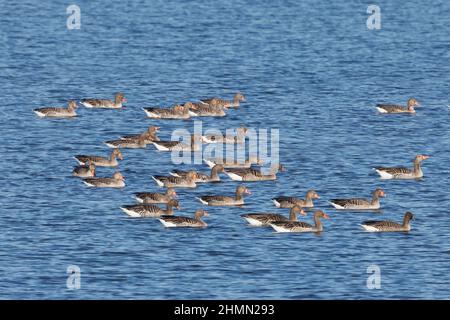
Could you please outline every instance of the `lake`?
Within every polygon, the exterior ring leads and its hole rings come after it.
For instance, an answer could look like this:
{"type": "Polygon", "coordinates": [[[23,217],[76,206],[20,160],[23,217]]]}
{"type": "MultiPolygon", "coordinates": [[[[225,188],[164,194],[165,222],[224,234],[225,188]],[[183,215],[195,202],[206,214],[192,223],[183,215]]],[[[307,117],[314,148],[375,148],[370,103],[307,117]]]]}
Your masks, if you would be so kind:
{"type": "MultiPolygon", "coordinates": [[[[285,1],[207,1],[79,1],[81,29],[67,29],[66,4],[29,0],[3,3],[0,22],[0,82],[2,105],[0,113],[2,169],[0,228],[0,299],[450,299],[450,222],[449,215],[450,151],[449,94],[450,72],[450,5],[448,1],[377,2],[381,10],[381,30],[367,29],[367,1],[285,1]],[[169,153],[157,152],[151,144],[145,149],[124,149],[119,168],[128,183],[123,190],[89,188],[71,175],[75,154],[107,155],[111,151],[103,142],[125,134],[142,132],[150,125],[161,126],[160,138],[168,140],[175,129],[193,130],[193,121],[147,119],[140,107],[167,106],[212,96],[230,99],[237,90],[247,97],[238,110],[230,110],[225,118],[202,118],[204,128],[228,129],[244,125],[254,129],[280,129],[279,158],[288,170],[273,181],[246,184],[252,192],[243,207],[209,207],[208,228],[200,230],[165,229],[157,220],[129,218],[119,207],[134,203],[133,192],[160,190],[150,176],[167,173],[175,168],[209,171],[206,165],[173,165],[169,153]],[[276,209],[270,199],[281,194],[303,197],[308,189],[316,189],[321,197],[315,204],[329,215],[321,234],[278,234],[267,228],[248,227],[239,214],[254,212],[288,213],[287,209],[276,209]],[[68,100],[94,97],[111,99],[116,91],[123,91],[128,101],[124,110],[98,110],[79,107],[77,119],[39,119],[31,110],[45,106],[65,106],[68,100]],[[338,197],[368,197],[379,186],[387,193],[380,212],[342,212],[334,210],[326,201],[338,197]],[[381,181],[373,166],[411,166],[414,156],[420,153],[432,155],[422,166],[426,176],[420,181],[381,181]],[[410,233],[367,233],[358,225],[369,218],[401,221],[406,210],[417,215],[410,233]],[[404,103],[412,96],[422,104],[415,115],[380,115],[374,107],[378,103],[404,103]],[[67,287],[70,265],[80,269],[80,289],[67,287]],[[374,265],[380,270],[380,289],[371,289],[366,285],[374,265]]],[[[222,174],[222,182],[178,191],[181,208],[175,213],[190,216],[203,205],[194,197],[206,194],[232,194],[238,184],[222,174]]],[[[98,176],[112,176],[113,168],[98,168],[98,176]]],[[[301,221],[312,221],[312,212],[301,221]]]]}

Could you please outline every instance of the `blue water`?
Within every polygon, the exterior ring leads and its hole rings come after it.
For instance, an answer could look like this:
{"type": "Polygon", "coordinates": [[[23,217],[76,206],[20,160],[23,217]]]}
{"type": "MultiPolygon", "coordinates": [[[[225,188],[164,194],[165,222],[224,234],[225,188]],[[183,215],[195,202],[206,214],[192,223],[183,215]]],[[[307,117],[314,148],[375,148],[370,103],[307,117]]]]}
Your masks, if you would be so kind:
{"type": "MultiPolygon", "coordinates": [[[[373,299],[450,298],[449,141],[450,9],[449,1],[378,1],[382,16],[381,30],[367,30],[367,1],[260,1],[256,6],[253,1],[75,1],[81,7],[81,30],[66,29],[66,2],[45,3],[34,0],[18,2],[1,1],[0,23],[1,153],[0,270],[0,298],[101,299],[216,299],[220,298],[265,299],[373,299]],[[204,118],[203,127],[224,129],[240,126],[280,129],[280,156],[288,171],[275,182],[247,184],[253,193],[243,208],[210,208],[207,230],[167,230],[156,220],[128,218],[118,207],[133,203],[132,192],[157,190],[150,175],[167,173],[174,167],[168,154],[157,153],[151,146],[144,150],[125,150],[120,169],[127,178],[124,190],[90,189],[70,176],[76,154],[108,154],[104,141],[125,133],[140,132],[153,123],[162,126],[161,137],[168,139],[175,128],[192,129],[193,121],[157,121],[145,118],[140,106],[170,105],[213,95],[229,97],[238,90],[246,94],[247,102],[223,119],[204,118]],[[262,211],[287,212],[273,207],[269,198],[279,194],[302,195],[312,187],[323,197],[316,204],[330,215],[322,234],[276,234],[268,229],[247,227],[238,214],[262,211]],[[88,97],[110,97],[120,89],[128,99],[126,110],[89,110],[81,107],[75,120],[50,120],[37,118],[31,109],[48,105],[65,105],[67,100],[88,97]],[[368,196],[377,186],[386,190],[382,213],[347,213],[333,211],[325,200],[338,196],[368,196]],[[371,167],[378,165],[409,165],[417,152],[433,156],[423,164],[426,177],[421,181],[380,181],[371,167]],[[367,219],[401,220],[407,209],[417,214],[410,234],[372,234],[363,232],[357,224],[367,219]],[[422,105],[415,116],[385,116],[375,113],[374,105],[379,102],[405,103],[408,97],[415,97],[422,105]],[[81,270],[81,289],[69,290],[66,285],[68,265],[78,265],[81,270]],[[367,266],[376,264],[381,268],[381,289],[367,289],[367,266]]],[[[182,209],[179,214],[191,215],[200,205],[194,197],[206,193],[232,193],[237,183],[224,177],[222,184],[201,186],[195,190],[179,192],[182,209]]],[[[112,175],[113,169],[100,167],[98,175],[112,175]]]]}

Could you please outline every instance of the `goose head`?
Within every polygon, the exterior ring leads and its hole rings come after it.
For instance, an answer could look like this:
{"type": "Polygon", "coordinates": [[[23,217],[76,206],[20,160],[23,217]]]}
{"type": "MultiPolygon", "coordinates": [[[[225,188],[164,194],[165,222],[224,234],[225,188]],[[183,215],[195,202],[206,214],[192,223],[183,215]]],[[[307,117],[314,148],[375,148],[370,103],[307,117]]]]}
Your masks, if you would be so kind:
{"type": "Polygon", "coordinates": [[[174,188],[168,188],[166,192],[166,195],[172,198],[176,198],[177,196],[177,194],[174,188]]]}
{"type": "Polygon", "coordinates": [[[320,199],[320,197],[316,191],[314,190],[309,190],[306,195],[306,198],[313,199],[320,199]]]}
{"type": "Polygon", "coordinates": [[[209,213],[203,209],[198,209],[195,213],[195,219],[198,220],[202,217],[204,217],[205,215],[205,217],[209,216],[209,213]]]}
{"type": "Polygon", "coordinates": [[[121,149],[115,148],[112,152],[112,154],[113,156],[118,158],[119,160],[123,160],[123,156],[121,151],[119,150],[121,149]]]}
{"type": "Polygon", "coordinates": [[[416,156],[415,159],[416,162],[421,162],[431,157],[428,155],[420,154],[416,156]]]}
{"type": "Polygon", "coordinates": [[[117,92],[115,95],[115,103],[118,103],[116,104],[127,102],[127,101],[123,93],[121,92],[117,92]]]}
{"type": "Polygon", "coordinates": [[[74,110],[78,107],[76,102],[72,100],[71,99],[68,103],[68,109],[70,110],[74,110]]]}
{"type": "Polygon", "coordinates": [[[115,172],[113,175],[113,179],[123,181],[125,180],[125,177],[119,172],[115,172]]]}

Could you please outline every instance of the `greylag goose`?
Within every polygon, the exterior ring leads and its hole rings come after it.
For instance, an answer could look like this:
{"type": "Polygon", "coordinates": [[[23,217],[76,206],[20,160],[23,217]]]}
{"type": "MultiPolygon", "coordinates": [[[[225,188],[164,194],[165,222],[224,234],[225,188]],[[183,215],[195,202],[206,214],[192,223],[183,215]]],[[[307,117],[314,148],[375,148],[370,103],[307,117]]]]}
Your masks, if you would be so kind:
{"type": "Polygon", "coordinates": [[[173,215],[173,208],[179,209],[180,208],[178,200],[172,199],[166,203],[166,209],[163,209],[153,204],[144,204],[130,205],[126,205],[121,208],[125,213],[132,217],[159,217],[163,215],[173,215]]]}
{"type": "Polygon", "coordinates": [[[157,133],[160,129],[160,127],[154,126],[150,126],[147,131],[141,134],[123,135],[125,136],[120,137],[120,138],[125,140],[132,139],[137,139],[142,136],[145,138],[145,143],[151,143],[155,141],[160,141],[160,139],[161,138],[157,137],[157,133]]]}
{"type": "Polygon", "coordinates": [[[194,218],[177,216],[161,216],[158,220],[166,227],[187,227],[202,228],[207,227],[207,224],[202,220],[200,219],[204,216],[209,216],[209,215],[205,210],[201,209],[200,209],[195,212],[194,218]]]}
{"type": "MultiPolygon", "coordinates": [[[[220,178],[218,174],[220,172],[224,172],[224,166],[219,164],[214,166],[211,170],[211,171],[210,175],[209,175],[202,173],[196,172],[197,177],[195,181],[197,183],[215,182],[219,182],[220,178]]],[[[173,170],[170,174],[173,176],[178,177],[185,177],[190,171],[177,170],[173,170]]]]}
{"type": "Polygon", "coordinates": [[[317,210],[314,214],[314,226],[305,222],[297,221],[277,221],[270,224],[271,227],[277,232],[319,232],[323,231],[323,226],[320,218],[329,219],[329,216],[321,210],[317,210]]]}
{"type": "Polygon", "coordinates": [[[252,168],[236,168],[226,169],[225,172],[232,180],[239,181],[244,181],[249,182],[260,181],[277,180],[276,173],[279,171],[283,172],[286,171],[285,167],[279,163],[274,166],[272,166],[270,172],[266,174],[259,170],[252,168]]]}
{"type": "Polygon", "coordinates": [[[197,199],[202,203],[206,205],[213,206],[235,206],[244,204],[244,194],[251,194],[250,190],[243,186],[238,186],[236,189],[235,197],[219,195],[212,195],[202,196],[197,199]]]}
{"type": "Polygon", "coordinates": [[[72,175],[76,177],[86,178],[95,176],[95,166],[92,162],[88,160],[88,165],[80,165],[74,168],[72,172],[72,175]]]}
{"type": "Polygon", "coordinates": [[[297,221],[297,213],[301,214],[302,216],[306,216],[306,212],[298,205],[294,205],[290,211],[289,219],[281,214],[268,213],[264,213],[244,214],[240,216],[245,219],[250,225],[255,226],[270,226],[270,224],[276,221],[297,221]]]}
{"type": "Polygon", "coordinates": [[[379,112],[382,113],[396,114],[401,113],[415,113],[415,111],[414,107],[416,106],[420,106],[417,100],[413,98],[410,98],[407,102],[407,106],[395,105],[379,104],[378,103],[376,107],[379,112]]]}
{"type": "Polygon", "coordinates": [[[200,144],[199,142],[201,138],[200,136],[191,135],[190,142],[190,144],[187,144],[181,141],[163,141],[153,142],[153,144],[156,148],[157,150],[162,151],[199,151],[200,149],[200,144]]]}
{"type": "Polygon", "coordinates": [[[364,221],[361,225],[366,231],[373,232],[407,232],[411,230],[410,221],[414,219],[414,215],[410,212],[406,212],[404,216],[403,222],[402,224],[387,220],[388,221],[364,221]]]}
{"type": "Polygon", "coordinates": [[[114,167],[118,165],[118,163],[117,159],[122,160],[123,160],[123,156],[120,150],[118,149],[114,149],[111,153],[109,159],[104,157],[99,156],[85,155],[77,155],[74,157],[77,161],[78,163],[82,165],[86,165],[87,161],[91,161],[94,165],[102,167],[114,167]]]}
{"type": "Polygon", "coordinates": [[[176,197],[177,197],[176,191],[172,188],[167,188],[166,193],[164,194],[153,192],[142,192],[134,193],[135,197],[136,200],[140,203],[167,203],[172,199],[176,197]]]}
{"type": "Polygon", "coordinates": [[[196,172],[194,171],[190,171],[185,177],[163,176],[152,176],[153,180],[161,187],[165,187],[170,188],[168,187],[189,188],[196,188],[197,186],[195,181],[197,176],[196,172]]]}
{"type": "Polygon", "coordinates": [[[112,178],[107,178],[97,177],[87,178],[83,179],[83,182],[87,185],[91,187],[96,187],[121,188],[125,187],[125,183],[124,181],[125,179],[120,172],[115,172],[112,178]]]}
{"type": "Polygon", "coordinates": [[[417,179],[423,177],[423,172],[421,168],[421,162],[431,157],[427,155],[417,155],[414,160],[413,165],[413,170],[405,167],[379,167],[375,168],[376,172],[381,176],[381,179],[417,179]]]}
{"type": "Polygon", "coordinates": [[[276,207],[283,208],[290,208],[296,205],[297,205],[303,208],[310,208],[314,207],[313,200],[314,199],[320,199],[320,197],[316,191],[314,190],[308,190],[305,199],[300,199],[295,197],[287,196],[280,196],[272,199],[272,200],[276,207]]]}
{"type": "Polygon", "coordinates": [[[139,136],[138,138],[122,139],[106,141],[105,143],[108,147],[116,149],[117,148],[128,148],[133,149],[142,148],[146,148],[146,137],[144,136],[139,136]]]}
{"type": "Polygon", "coordinates": [[[189,114],[191,117],[202,116],[225,117],[226,115],[224,108],[220,106],[213,106],[208,104],[202,103],[196,103],[188,102],[184,105],[189,108],[189,114]]]}
{"type": "Polygon", "coordinates": [[[126,102],[127,101],[123,94],[124,93],[119,92],[115,94],[115,98],[114,101],[106,99],[82,99],[80,103],[86,107],[87,108],[99,108],[114,109],[118,109],[122,108],[122,103],[126,102]]]}
{"type": "Polygon", "coordinates": [[[202,136],[202,141],[205,143],[215,143],[234,144],[243,144],[245,141],[245,137],[248,131],[248,129],[244,127],[241,127],[236,129],[236,135],[210,135],[202,136]]]}
{"type": "Polygon", "coordinates": [[[385,193],[382,189],[378,188],[373,192],[371,201],[364,199],[360,198],[340,199],[333,199],[328,202],[335,208],[341,210],[378,210],[380,207],[380,197],[385,197],[385,193]]]}
{"type": "Polygon", "coordinates": [[[226,168],[249,168],[254,164],[259,166],[263,164],[263,160],[260,159],[256,156],[251,155],[248,159],[244,161],[240,161],[233,159],[230,160],[226,159],[205,159],[203,160],[210,168],[214,167],[217,164],[221,164],[226,168]]]}
{"type": "Polygon", "coordinates": [[[246,101],[245,96],[240,93],[236,93],[232,101],[228,100],[221,99],[217,97],[210,98],[201,100],[201,102],[202,102],[209,105],[217,107],[232,108],[236,108],[240,106],[240,102],[246,101]]]}
{"type": "Polygon", "coordinates": [[[168,119],[189,119],[190,117],[189,112],[189,108],[182,105],[177,105],[172,108],[142,108],[143,110],[149,118],[168,119]]]}
{"type": "Polygon", "coordinates": [[[77,115],[75,109],[76,111],[77,106],[76,102],[72,100],[68,102],[68,106],[67,108],[55,107],[46,107],[32,110],[40,117],[54,117],[58,118],[59,117],[63,118],[70,117],[76,117],[77,115]]]}

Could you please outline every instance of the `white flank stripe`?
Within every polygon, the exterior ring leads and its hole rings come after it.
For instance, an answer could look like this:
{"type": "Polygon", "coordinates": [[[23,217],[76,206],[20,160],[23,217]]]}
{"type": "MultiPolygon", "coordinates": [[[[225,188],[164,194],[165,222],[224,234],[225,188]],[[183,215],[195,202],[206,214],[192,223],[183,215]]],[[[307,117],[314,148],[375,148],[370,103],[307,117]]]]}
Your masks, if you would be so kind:
{"type": "Polygon", "coordinates": [[[202,199],[198,197],[195,198],[198,199],[202,204],[207,205],[208,205],[208,202],[207,202],[202,199]]]}
{"type": "Polygon", "coordinates": [[[164,183],[161,181],[152,176],[152,178],[160,187],[164,187],[164,183]]]}
{"type": "Polygon", "coordinates": [[[240,176],[234,173],[228,172],[225,171],[226,174],[233,180],[238,181],[242,181],[243,177],[242,179],[242,176],[240,176]]]}
{"type": "Polygon", "coordinates": [[[141,217],[141,215],[131,210],[121,207],[121,211],[122,210],[128,215],[132,217],[141,217]]]}

